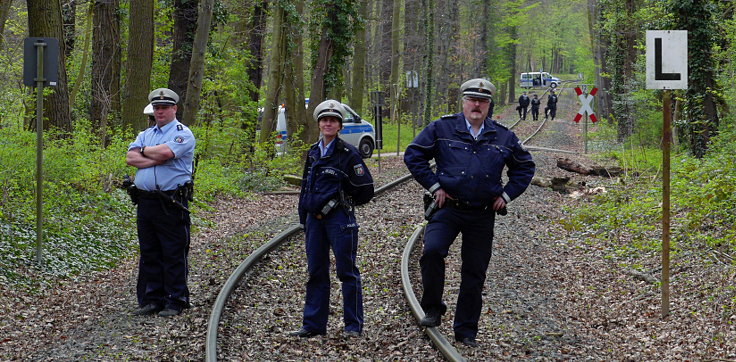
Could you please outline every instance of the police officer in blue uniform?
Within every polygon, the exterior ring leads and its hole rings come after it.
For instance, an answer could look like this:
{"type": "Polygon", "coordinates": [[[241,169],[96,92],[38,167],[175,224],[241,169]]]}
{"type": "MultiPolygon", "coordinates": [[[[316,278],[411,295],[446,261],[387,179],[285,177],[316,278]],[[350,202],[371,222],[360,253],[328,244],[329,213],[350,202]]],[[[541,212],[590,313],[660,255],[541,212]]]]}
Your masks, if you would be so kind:
{"type": "Polygon", "coordinates": [[[192,195],[192,165],[195,139],[190,129],[175,119],[179,96],[169,89],[159,88],[149,94],[155,120],[155,125],[138,134],[136,140],[129,145],[125,163],[137,168],[134,191],[130,194],[137,205],[137,225],[140,250],[139,276],[137,289],[139,308],[134,314],[139,315],[157,314],[164,317],[179,315],[183,309],[189,307],[189,291],[187,286],[190,219],[187,207],[192,195]]]}
{"type": "Polygon", "coordinates": [[[522,120],[526,120],[527,110],[530,103],[530,99],[527,95],[525,90],[518,99],[519,106],[517,107],[519,115],[519,119],[522,120]]]}
{"type": "Polygon", "coordinates": [[[554,90],[551,90],[549,95],[548,96],[547,103],[545,109],[545,119],[547,119],[549,115],[550,117],[551,115],[551,120],[554,120],[556,116],[558,97],[555,93],[554,90]]]}
{"type": "Polygon", "coordinates": [[[472,347],[477,346],[476,338],[482,303],[482,290],[491,253],[496,212],[505,213],[506,204],[523,193],[530,183],[535,170],[531,155],[525,150],[514,133],[492,120],[489,111],[495,87],[486,79],[472,79],[461,85],[463,113],[445,116],[433,122],[420,132],[405,151],[404,161],[415,179],[432,194],[439,209],[429,217],[424,236],[424,246],[420,264],[424,292],[420,302],[426,314],[420,321],[421,326],[438,327],[447,308],[442,299],[445,274],[445,261],[449,248],[460,232],[463,236],[461,254],[462,259],[460,288],[453,327],[456,341],[472,347]],[[502,170],[507,167],[508,183],[502,183],[502,170]],[[436,160],[437,169],[434,173],[429,165],[432,159],[436,160]]]}
{"type": "Polygon", "coordinates": [[[338,133],[342,126],[345,111],[340,101],[326,100],[315,108],[314,115],[322,135],[321,139],[309,148],[305,165],[298,208],[300,220],[305,229],[308,276],[302,326],[299,330],[289,333],[293,336],[308,337],[326,334],[329,309],[330,283],[329,273],[330,265],[329,252],[331,247],[335,256],[337,275],[342,284],[344,333],[345,337],[359,337],[364,327],[361,278],[356,263],[358,243],[358,224],[355,217],[354,206],[366,203],[373,197],[374,191],[372,177],[356,148],[339,138],[338,133]]]}

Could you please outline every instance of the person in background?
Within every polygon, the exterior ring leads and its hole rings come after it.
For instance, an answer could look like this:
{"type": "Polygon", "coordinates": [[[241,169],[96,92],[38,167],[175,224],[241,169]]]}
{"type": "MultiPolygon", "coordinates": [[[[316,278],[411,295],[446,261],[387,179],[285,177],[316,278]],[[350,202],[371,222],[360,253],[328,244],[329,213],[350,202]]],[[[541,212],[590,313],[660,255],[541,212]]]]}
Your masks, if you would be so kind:
{"type": "Polygon", "coordinates": [[[192,195],[192,167],[195,139],[190,129],[175,119],[179,96],[168,88],[159,88],[148,94],[156,124],[138,134],[136,140],[129,145],[125,163],[137,168],[134,187],[127,189],[137,206],[137,227],[140,250],[139,273],[137,292],[139,308],[134,315],[146,315],[157,314],[163,317],[171,317],[179,314],[190,305],[187,283],[188,271],[188,254],[190,238],[190,215],[187,207],[192,195]]]}
{"type": "Polygon", "coordinates": [[[527,110],[530,103],[530,99],[527,95],[526,91],[524,91],[518,100],[519,106],[517,107],[519,115],[519,119],[521,120],[525,120],[527,114],[527,110]]]}
{"type": "Polygon", "coordinates": [[[329,273],[330,267],[329,250],[333,251],[335,257],[336,273],[342,284],[344,337],[361,337],[364,322],[361,278],[356,263],[358,244],[358,225],[353,206],[366,203],[372,199],[374,192],[372,177],[356,148],[343,141],[338,135],[345,117],[345,111],[341,103],[335,100],[326,100],[315,107],[314,118],[321,132],[321,139],[309,148],[304,168],[298,207],[300,221],[305,230],[308,279],[301,328],[288,334],[304,338],[326,334],[329,311],[330,283],[329,273]]]}
{"type": "Polygon", "coordinates": [[[531,106],[531,112],[533,119],[533,121],[537,121],[539,116],[539,109],[541,101],[538,98],[536,94],[533,94],[530,102],[531,106]]]}
{"type": "Polygon", "coordinates": [[[462,113],[444,116],[425,127],[405,150],[404,162],[417,182],[431,193],[439,209],[429,216],[424,235],[424,246],[420,262],[423,291],[421,305],[425,313],[419,324],[428,327],[438,327],[447,308],[442,299],[445,279],[445,260],[456,237],[462,232],[461,259],[461,280],[453,327],[455,340],[471,347],[477,347],[476,337],[482,305],[482,291],[491,255],[496,212],[504,214],[507,204],[522,194],[530,183],[535,171],[535,164],[514,133],[487,116],[495,88],[492,83],[484,79],[472,79],[462,84],[462,113]],[[502,172],[506,166],[508,181],[504,184],[502,180],[502,172]],[[436,171],[432,170],[429,162],[434,159],[436,163],[436,171]]]}
{"type": "Polygon", "coordinates": [[[547,103],[545,109],[545,119],[547,119],[549,115],[550,117],[551,115],[551,120],[554,120],[556,114],[558,98],[554,91],[552,90],[548,96],[547,103]]]}

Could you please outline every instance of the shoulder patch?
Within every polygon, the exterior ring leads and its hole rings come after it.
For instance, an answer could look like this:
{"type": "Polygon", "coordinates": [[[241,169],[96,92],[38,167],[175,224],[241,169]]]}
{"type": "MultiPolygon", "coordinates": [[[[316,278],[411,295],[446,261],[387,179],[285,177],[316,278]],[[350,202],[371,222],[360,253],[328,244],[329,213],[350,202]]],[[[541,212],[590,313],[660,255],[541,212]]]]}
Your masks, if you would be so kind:
{"type": "Polygon", "coordinates": [[[183,129],[183,125],[179,124],[177,126],[177,130],[180,131],[184,130],[183,129]]]}
{"type": "Polygon", "coordinates": [[[456,116],[453,114],[446,114],[448,115],[444,115],[440,118],[446,119],[444,118],[453,118],[456,116]]]}
{"type": "Polygon", "coordinates": [[[363,176],[365,173],[365,171],[362,164],[357,164],[353,166],[354,171],[357,177],[358,176],[363,176]]]}
{"type": "Polygon", "coordinates": [[[174,139],[174,142],[179,143],[183,143],[184,139],[180,136],[176,136],[174,139]]]}

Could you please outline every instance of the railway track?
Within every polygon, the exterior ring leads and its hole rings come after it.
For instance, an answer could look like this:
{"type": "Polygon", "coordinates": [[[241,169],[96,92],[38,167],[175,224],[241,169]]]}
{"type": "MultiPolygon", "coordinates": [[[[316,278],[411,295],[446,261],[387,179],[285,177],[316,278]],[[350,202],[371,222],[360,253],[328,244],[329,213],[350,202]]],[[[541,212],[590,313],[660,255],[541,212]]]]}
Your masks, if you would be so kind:
{"type": "MultiPolygon", "coordinates": [[[[304,266],[293,264],[294,260],[285,260],[275,255],[283,245],[303,245],[303,236],[300,225],[291,224],[247,257],[230,276],[222,288],[215,302],[208,322],[205,360],[214,361],[218,360],[218,338],[224,314],[240,305],[247,304],[247,293],[257,293],[260,286],[247,283],[247,277],[260,273],[270,273],[267,269],[272,266],[258,268],[262,260],[281,260],[275,265],[293,270],[292,275],[298,273],[304,274],[304,266]],[[238,289],[244,290],[243,295],[233,297],[238,289]]],[[[416,242],[422,235],[423,225],[414,229],[402,249],[400,271],[402,289],[411,313],[416,320],[410,323],[418,331],[424,330],[439,352],[447,359],[453,361],[466,360],[453,346],[438,328],[419,328],[417,321],[425,315],[416,299],[411,280],[410,267],[419,263],[415,260],[412,264],[412,255],[416,242]]],[[[376,189],[376,199],[394,198],[393,191],[410,179],[412,175],[406,174],[376,189]]],[[[289,303],[293,309],[289,312],[280,307],[274,308],[263,308],[263,311],[280,311],[285,315],[297,315],[302,306],[302,300],[277,301],[279,303],[289,303]]],[[[419,206],[420,202],[418,195],[416,202],[409,213],[416,217],[407,221],[407,225],[416,225],[421,223],[419,206]]],[[[526,144],[541,132],[547,123],[544,119],[530,134],[524,135],[523,143],[526,144]]],[[[567,150],[527,146],[528,148],[555,152],[574,152],[567,150]]],[[[367,204],[374,208],[381,207],[378,201],[367,204]]],[[[359,266],[364,275],[371,272],[364,267],[359,266]]],[[[302,290],[298,282],[292,288],[302,290]]],[[[285,328],[273,332],[282,335],[285,328]]],[[[519,125],[518,121],[508,127],[513,128],[519,125]]],[[[364,286],[370,282],[370,278],[365,278],[364,286]]],[[[245,324],[228,322],[226,324],[244,325],[245,324]]],[[[232,358],[232,354],[226,354],[225,358],[232,358]]],[[[272,280],[271,276],[260,279],[272,280]]],[[[364,235],[360,237],[363,245],[364,235]]],[[[366,299],[372,298],[367,293],[366,299]]],[[[337,290],[334,284],[331,289],[337,290]]],[[[359,215],[358,220],[364,219],[359,215]]],[[[565,89],[560,89],[561,94],[565,89]]],[[[359,252],[359,258],[363,256],[359,252]]],[[[333,316],[329,319],[337,319],[333,316]]],[[[282,287],[280,283],[277,287],[282,287]]]]}

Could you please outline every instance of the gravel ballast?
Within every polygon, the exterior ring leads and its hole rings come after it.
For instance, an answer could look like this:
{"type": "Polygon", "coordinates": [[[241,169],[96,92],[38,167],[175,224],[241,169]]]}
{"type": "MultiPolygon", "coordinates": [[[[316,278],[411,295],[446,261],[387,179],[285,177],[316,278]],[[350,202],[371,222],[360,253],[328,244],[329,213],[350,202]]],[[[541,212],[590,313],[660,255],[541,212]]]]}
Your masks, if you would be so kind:
{"type": "MultiPolygon", "coordinates": [[[[672,315],[666,319],[659,318],[659,286],[633,277],[619,263],[606,257],[605,246],[587,243],[581,234],[566,232],[559,220],[569,216],[561,208],[587,202],[535,184],[509,206],[509,215],[497,218],[493,253],[486,283],[477,349],[455,344],[458,351],[470,360],[645,360],[736,359],[736,318],[733,311],[721,308],[735,293],[725,287],[736,285],[734,266],[709,261],[694,252],[673,258],[672,315]]],[[[190,287],[194,306],[175,318],[134,317],[136,260],[127,260],[112,270],[95,272],[50,286],[36,294],[0,287],[0,360],[204,360],[206,326],[212,304],[228,275],[253,251],[295,220],[297,196],[280,194],[216,201],[193,235],[190,257],[190,287]]],[[[300,232],[245,276],[229,301],[220,323],[219,360],[288,360],[359,359],[436,360],[442,358],[412,316],[401,291],[400,260],[407,239],[421,222],[421,186],[410,180],[356,210],[361,228],[358,261],[364,285],[365,329],[363,337],[349,340],[342,337],[342,308],[338,282],[333,274],[331,309],[327,336],[303,340],[285,334],[300,327],[306,277],[303,237],[300,232]]],[[[582,150],[581,126],[570,122],[579,105],[568,90],[560,98],[558,116],[529,145],[578,151],[582,150]]],[[[534,151],[538,177],[570,177],[571,188],[608,187],[617,180],[573,174],[555,167],[559,156],[589,163],[584,156],[534,151]]],[[[459,286],[459,238],[448,256],[445,300],[449,308],[439,328],[451,341],[453,313],[459,286]]],[[[407,173],[400,157],[383,157],[379,175],[374,159],[368,162],[378,186],[407,173]]],[[[419,250],[415,247],[410,271],[416,295],[422,296],[417,268],[419,250]]],[[[635,259],[658,278],[658,255],[654,254],[635,259]]],[[[536,124],[527,120],[514,129],[521,136],[531,133],[536,124]]],[[[501,118],[512,118],[513,106],[501,118]]]]}

